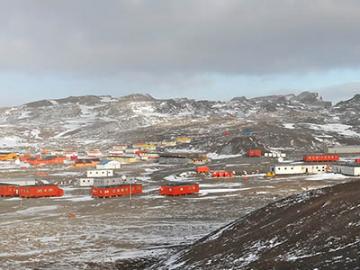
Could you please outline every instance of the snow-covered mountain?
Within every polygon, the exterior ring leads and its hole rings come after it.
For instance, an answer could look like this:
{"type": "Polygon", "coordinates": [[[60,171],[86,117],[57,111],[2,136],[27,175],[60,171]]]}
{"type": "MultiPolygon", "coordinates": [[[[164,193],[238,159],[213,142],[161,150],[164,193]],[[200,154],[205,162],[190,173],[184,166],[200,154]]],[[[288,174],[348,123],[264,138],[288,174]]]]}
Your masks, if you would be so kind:
{"type": "Polygon", "coordinates": [[[353,99],[334,105],[323,100],[317,93],[304,92],[298,95],[278,95],[254,98],[236,97],[229,101],[214,101],[185,99],[156,99],[148,95],[137,94],[118,98],[107,96],[91,96],[71,97],[54,100],[43,100],[22,105],[22,106],[0,109],[0,146],[5,147],[19,146],[66,145],[93,145],[105,147],[113,143],[168,139],[180,135],[191,135],[194,139],[194,147],[205,150],[232,154],[240,152],[242,147],[254,145],[266,148],[284,148],[300,150],[319,150],[325,144],[347,144],[360,143],[359,117],[360,109],[360,96],[356,95],[353,99]],[[224,131],[229,131],[228,136],[224,136],[224,131]]]}

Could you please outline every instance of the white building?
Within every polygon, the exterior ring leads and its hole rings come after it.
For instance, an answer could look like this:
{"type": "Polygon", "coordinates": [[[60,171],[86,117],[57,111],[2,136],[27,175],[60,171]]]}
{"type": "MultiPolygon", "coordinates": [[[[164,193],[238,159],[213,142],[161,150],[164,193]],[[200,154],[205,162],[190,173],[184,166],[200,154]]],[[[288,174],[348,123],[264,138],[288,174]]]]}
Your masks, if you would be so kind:
{"type": "Polygon", "coordinates": [[[142,151],[138,148],[129,148],[124,150],[125,154],[135,154],[140,152],[142,151]]]}
{"type": "Polygon", "coordinates": [[[286,154],[284,153],[271,152],[267,153],[264,153],[264,157],[281,158],[279,157],[284,158],[286,157],[286,154]]]}
{"type": "Polygon", "coordinates": [[[103,169],[101,170],[98,169],[94,170],[88,170],[86,175],[87,175],[88,178],[95,178],[108,177],[112,177],[114,176],[114,172],[113,170],[109,170],[103,169]]]}
{"type": "Polygon", "coordinates": [[[101,178],[103,179],[94,179],[94,186],[106,186],[119,185],[126,184],[126,181],[124,179],[120,178],[105,178],[107,179],[101,178]]]}
{"type": "Polygon", "coordinates": [[[37,181],[34,179],[30,179],[24,178],[26,179],[2,179],[0,180],[0,184],[8,184],[12,185],[27,186],[36,185],[38,181],[37,181]]]}
{"type": "Polygon", "coordinates": [[[121,162],[120,162],[116,160],[106,160],[102,161],[95,167],[99,170],[109,170],[120,169],[121,167],[121,162]]]}
{"type": "Polygon", "coordinates": [[[79,180],[78,185],[82,187],[90,187],[94,185],[94,178],[82,178],[80,179],[79,180]]]}
{"type": "Polygon", "coordinates": [[[329,169],[328,165],[323,163],[319,164],[318,163],[314,164],[308,164],[300,163],[298,164],[277,164],[270,167],[271,172],[274,172],[276,176],[277,175],[287,175],[308,174],[318,174],[327,172],[329,169]]]}
{"type": "Polygon", "coordinates": [[[360,153],[360,145],[352,145],[348,146],[338,146],[328,147],[327,149],[327,153],[344,154],[360,153]]]}
{"type": "Polygon", "coordinates": [[[360,176],[360,164],[352,163],[337,163],[332,166],[332,171],[335,173],[337,173],[350,176],[360,176]]]}
{"type": "Polygon", "coordinates": [[[109,156],[123,156],[125,154],[124,150],[111,150],[107,153],[109,153],[109,156]]]}

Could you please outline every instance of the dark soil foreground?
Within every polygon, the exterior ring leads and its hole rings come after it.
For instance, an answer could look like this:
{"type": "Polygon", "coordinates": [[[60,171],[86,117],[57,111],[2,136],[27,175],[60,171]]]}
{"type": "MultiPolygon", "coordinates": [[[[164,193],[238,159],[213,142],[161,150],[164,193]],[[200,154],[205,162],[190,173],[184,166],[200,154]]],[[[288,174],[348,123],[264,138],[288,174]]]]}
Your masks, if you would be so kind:
{"type": "Polygon", "coordinates": [[[161,269],[309,269],[360,269],[360,180],[322,189],[307,192],[293,196],[269,205],[250,214],[207,236],[190,246],[174,254],[160,263],[155,263],[151,266],[144,264],[144,268],[161,269]]]}

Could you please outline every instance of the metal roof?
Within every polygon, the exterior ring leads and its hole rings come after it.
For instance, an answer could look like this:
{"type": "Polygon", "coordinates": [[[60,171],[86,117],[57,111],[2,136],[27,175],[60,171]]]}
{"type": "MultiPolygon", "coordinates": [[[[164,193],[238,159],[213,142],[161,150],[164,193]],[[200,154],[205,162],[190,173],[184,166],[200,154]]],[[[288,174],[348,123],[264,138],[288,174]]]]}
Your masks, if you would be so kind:
{"type": "Polygon", "coordinates": [[[325,166],[329,164],[325,162],[312,162],[310,163],[283,163],[273,164],[272,166],[284,167],[293,166],[314,166],[325,165],[325,166]]]}
{"type": "Polygon", "coordinates": [[[350,167],[360,167],[360,163],[356,163],[344,162],[339,162],[333,165],[343,166],[350,167]]]}

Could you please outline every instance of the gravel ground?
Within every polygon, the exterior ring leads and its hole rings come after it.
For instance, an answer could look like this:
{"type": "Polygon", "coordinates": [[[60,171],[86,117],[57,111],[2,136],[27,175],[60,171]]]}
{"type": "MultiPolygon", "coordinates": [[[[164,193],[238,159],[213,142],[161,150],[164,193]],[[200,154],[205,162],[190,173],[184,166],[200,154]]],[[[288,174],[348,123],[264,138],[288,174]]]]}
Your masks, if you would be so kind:
{"type": "MultiPolygon", "coordinates": [[[[65,196],[61,198],[32,199],[0,198],[0,223],[2,234],[0,253],[0,269],[81,269],[88,268],[95,269],[97,265],[105,266],[109,263],[128,258],[165,256],[172,248],[189,244],[220,227],[244,215],[269,203],[292,194],[350,180],[350,178],[330,180],[334,176],[330,174],[327,180],[302,176],[267,179],[260,174],[246,178],[239,176],[232,179],[214,179],[194,176],[189,172],[195,167],[164,166],[154,163],[146,163],[123,167],[122,172],[135,176],[141,176],[138,181],[144,185],[144,194],[133,198],[94,199],[89,196],[89,189],[65,186],[65,196]],[[199,182],[201,191],[198,195],[169,198],[158,195],[159,184],[175,179],[183,171],[188,172],[186,176],[191,181],[199,182]]],[[[214,162],[214,167],[223,168],[230,164],[234,170],[239,171],[251,167],[266,171],[269,161],[254,159],[239,159],[221,160],[214,162]]],[[[75,173],[68,173],[63,176],[58,175],[51,178],[55,181],[71,182],[74,178],[75,173]]],[[[49,172],[49,177],[53,174],[58,174],[59,170],[49,172]]]]}

